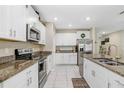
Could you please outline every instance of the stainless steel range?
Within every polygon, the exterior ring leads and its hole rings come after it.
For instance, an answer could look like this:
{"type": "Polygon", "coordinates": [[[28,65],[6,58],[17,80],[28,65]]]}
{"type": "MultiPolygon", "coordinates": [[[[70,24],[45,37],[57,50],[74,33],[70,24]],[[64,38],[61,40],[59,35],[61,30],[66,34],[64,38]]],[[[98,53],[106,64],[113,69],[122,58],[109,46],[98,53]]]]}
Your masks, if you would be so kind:
{"type": "Polygon", "coordinates": [[[31,49],[15,49],[15,59],[18,60],[32,60],[32,54],[33,50],[31,49]]]}
{"type": "MultiPolygon", "coordinates": [[[[38,61],[38,65],[39,63],[37,70],[38,68],[38,75],[39,83],[38,81],[39,85],[39,88],[42,88],[44,85],[47,79],[47,75],[46,64],[46,57],[40,57],[39,55],[38,59],[36,58],[38,61]]],[[[33,60],[33,50],[31,49],[15,49],[15,59],[18,60],[33,60]]]]}
{"type": "Polygon", "coordinates": [[[44,85],[47,79],[47,75],[46,64],[46,57],[39,59],[38,64],[39,62],[39,88],[42,88],[44,85]]]}

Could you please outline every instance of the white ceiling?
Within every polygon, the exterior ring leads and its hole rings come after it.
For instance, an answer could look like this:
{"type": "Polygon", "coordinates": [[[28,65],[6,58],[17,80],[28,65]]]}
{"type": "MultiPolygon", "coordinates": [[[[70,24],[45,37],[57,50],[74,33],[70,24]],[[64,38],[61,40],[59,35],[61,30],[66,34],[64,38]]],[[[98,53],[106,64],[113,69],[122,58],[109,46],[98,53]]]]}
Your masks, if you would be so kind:
{"type": "Polygon", "coordinates": [[[124,11],[124,4],[123,6],[119,5],[87,5],[35,5],[34,8],[38,10],[40,13],[41,18],[45,21],[51,22],[55,22],[54,23],[57,29],[65,29],[72,28],[76,29],[90,28],[94,26],[100,31],[110,31],[123,30],[124,28],[124,14],[122,15],[118,14],[123,11],[124,11]],[[91,19],[90,21],[86,21],[86,17],[90,17],[91,19]],[[54,17],[57,17],[58,19],[56,22],[54,19],[54,17]],[[71,24],[72,26],[73,27],[69,27],[68,24],[71,24]]]}

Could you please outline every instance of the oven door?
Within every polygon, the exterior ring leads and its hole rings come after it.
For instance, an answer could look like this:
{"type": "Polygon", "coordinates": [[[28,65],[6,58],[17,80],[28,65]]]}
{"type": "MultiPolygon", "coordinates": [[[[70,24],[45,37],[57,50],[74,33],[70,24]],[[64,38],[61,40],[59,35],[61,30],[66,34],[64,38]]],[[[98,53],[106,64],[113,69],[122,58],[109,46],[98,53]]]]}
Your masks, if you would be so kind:
{"type": "Polygon", "coordinates": [[[46,61],[44,60],[40,61],[39,62],[39,84],[41,84],[43,80],[46,76],[47,75],[46,70],[46,61]]]}

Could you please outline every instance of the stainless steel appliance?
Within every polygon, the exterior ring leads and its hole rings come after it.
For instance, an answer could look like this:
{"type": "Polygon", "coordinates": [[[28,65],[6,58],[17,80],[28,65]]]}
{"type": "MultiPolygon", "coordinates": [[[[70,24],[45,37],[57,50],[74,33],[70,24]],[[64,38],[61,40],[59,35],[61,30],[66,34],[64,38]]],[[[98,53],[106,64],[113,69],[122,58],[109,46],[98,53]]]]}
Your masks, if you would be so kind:
{"type": "Polygon", "coordinates": [[[47,78],[46,64],[46,57],[42,57],[44,58],[39,59],[38,64],[39,62],[39,68],[38,66],[39,70],[39,88],[42,88],[46,82],[47,78]]]}
{"type": "Polygon", "coordinates": [[[31,26],[27,24],[26,28],[27,26],[27,40],[30,41],[37,41],[37,43],[40,39],[40,32],[36,27],[32,26],[31,26]]]}
{"type": "Polygon", "coordinates": [[[18,60],[31,60],[32,58],[32,49],[15,49],[15,59],[18,60]]]}
{"type": "MultiPolygon", "coordinates": [[[[38,57],[38,59],[36,58],[38,61],[38,69],[37,67],[38,71],[38,76],[39,84],[39,88],[42,88],[44,85],[47,79],[47,75],[46,66],[46,57],[38,57]]],[[[34,57],[32,49],[15,49],[15,59],[18,60],[33,60],[33,55],[34,57]]]]}
{"type": "Polygon", "coordinates": [[[77,42],[77,64],[79,67],[79,71],[81,76],[83,77],[83,55],[86,54],[91,54],[92,52],[92,40],[90,39],[78,39],[77,42]]]}

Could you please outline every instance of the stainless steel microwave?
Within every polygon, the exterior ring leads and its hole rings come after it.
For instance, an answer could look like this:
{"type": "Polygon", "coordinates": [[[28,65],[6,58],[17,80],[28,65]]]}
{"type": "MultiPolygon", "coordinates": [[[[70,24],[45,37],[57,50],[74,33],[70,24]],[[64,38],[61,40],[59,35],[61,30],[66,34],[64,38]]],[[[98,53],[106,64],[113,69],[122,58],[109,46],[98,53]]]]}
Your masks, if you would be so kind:
{"type": "Polygon", "coordinates": [[[40,31],[36,28],[32,26],[31,28],[30,25],[27,24],[26,26],[27,28],[27,40],[30,41],[34,41],[38,42],[40,39],[40,31]]]}

